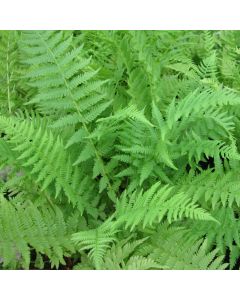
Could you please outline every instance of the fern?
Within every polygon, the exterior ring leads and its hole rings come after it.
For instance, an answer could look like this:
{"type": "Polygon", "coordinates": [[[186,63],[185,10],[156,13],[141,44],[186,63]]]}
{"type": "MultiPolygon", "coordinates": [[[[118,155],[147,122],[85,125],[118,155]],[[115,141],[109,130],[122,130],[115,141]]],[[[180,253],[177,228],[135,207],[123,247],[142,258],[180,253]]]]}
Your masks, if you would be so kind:
{"type": "Polygon", "coordinates": [[[20,92],[21,88],[20,83],[20,71],[18,57],[18,51],[17,44],[19,37],[18,32],[10,31],[6,31],[1,34],[0,41],[0,82],[1,86],[0,90],[1,108],[3,113],[11,114],[13,110],[15,110],[20,106],[22,97],[20,92]]]}
{"type": "Polygon", "coordinates": [[[165,186],[159,189],[159,183],[157,183],[144,193],[134,193],[128,196],[125,193],[122,198],[118,203],[116,209],[116,214],[117,222],[125,223],[125,228],[130,228],[131,232],[137,225],[142,224],[143,228],[150,225],[157,221],[159,224],[165,216],[166,216],[169,223],[180,219],[184,216],[195,219],[210,220],[214,220],[209,213],[206,212],[193,203],[183,194],[176,194],[174,195],[171,187],[165,186]]]}
{"type": "MultiPolygon", "coordinates": [[[[49,32],[27,32],[23,40],[24,46],[24,51],[27,55],[27,59],[23,59],[26,64],[34,64],[34,69],[28,73],[27,77],[32,81],[31,86],[38,88],[38,95],[33,98],[29,103],[39,103],[40,107],[40,111],[58,113],[58,119],[50,125],[53,128],[61,128],[72,125],[78,126],[82,126],[87,136],[91,135],[88,124],[94,121],[111,103],[111,101],[106,101],[103,94],[100,92],[100,88],[104,85],[106,81],[93,79],[97,73],[97,70],[92,70],[90,63],[90,59],[85,58],[81,55],[82,47],[80,46],[72,49],[71,45],[72,41],[72,34],[63,41],[63,32],[49,32]]],[[[95,156],[102,164],[102,160],[92,140],[91,139],[83,149],[75,163],[78,164],[95,156]]],[[[106,172],[102,169],[102,174],[106,181],[110,193],[114,200],[115,195],[106,172]]]]}
{"type": "Polygon", "coordinates": [[[41,187],[41,191],[45,190],[50,184],[54,182],[56,192],[54,197],[56,198],[62,189],[70,201],[76,204],[77,199],[74,190],[71,186],[72,182],[72,176],[73,172],[70,159],[65,150],[62,142],[58,136],[56,139],[50,131],[43,128],[45,127],[34,128],[34,122],[22,121],[16,120],[18,119],[1,117],[0,120],[0,127],[3,128],[14,152],[17,152],[17,159],[22,167],[27,170],[34,177],[37,184],[40,183],[41,187]]]}
{"type": "Polygon", "coordinates": [[[78,246],[80,251],[81,250],[90,250],[89,255],[90,257],[93,261],[96,268],[99,269],[101,268],[101,264],[103,259],[103,257],[106,251],[110,246],[109,244],[113,242],[115,239],[115,235],[117,231],[117,230],[114,225],[110,220],[108,220],[98,228],[88,231],[84,232],[84,231],[77,233],[73,234],[72,239],[78,246]]]}
{"type": "MultiPolygon", "coordinates": [[[[230,252],[230,256],[234,256],[238,249],[240,249],[240,241],[239,236],[240,232],[239,229],[239,221],[234,215],[234,210],[230,208],[222,208],[213,212],[213,214],[220,224],[208,224],[198,223],[194,224],[194,227],[190,230],[188,235],[192,238],[193,234],[197,238],[201,238],[207,235],[208,239],[208,243],[213,246],[217,246],[219,252],[225,255],[228,248],[230,252]]],[[[231,262],[231,267],[234,267],[235,263],[231,262]]]]}
{"type": "Polygon", "coordinates": [[[64,255],[69,255],[75,252],[74,246],[69,237],[70,232],[68,230],[62,214],[60,210],[51,211],[47,208],[43,209],[39,209],[31,204],[28,205],[12,204],[8,202],[1,195],[0,210],[1,217],[0,234],[0,257],[2,258],[4,267],[13,268],[17,268],[16,263],[24,268],[28,268],[31,262],[30,251],[33,247],[40,255],[45,254],[50,258],[52,267],[58,267],[60,263],[65,264],[64,255]]]}
{"type": "Polygon", "coordinates": [[[152,237],[156,240],[154,242],[153,251],[150,255],[151,258],[157,260],[157,262],[165,266],[166,269],[191,270],[198,270],[225,269],[228,265],[223,263],[224,255],[218,255],[218,249],[213,250],[209,252],[208,244],[207,240],[200,240],[189,244],[183,239],[184,231],[180,230],[170,231],[165,227],[164,227],[159,230],[159,232],[152,237]],[[163,235],[167,235],[165,239],[163,239],[163,235]],[[163,231],[167,230],[167,232],[163,231]],[[160,234],[161,232],[162,236],[160,234]]]}
{"type": "Polygon", "coordinates": [[[239,83],[240,36],[238,31],[53,31],[0,31],[0,269],[95,269],[118,270],[192,269],[239,269],[240,247],[239,232],[240,102],[239,83]]]}

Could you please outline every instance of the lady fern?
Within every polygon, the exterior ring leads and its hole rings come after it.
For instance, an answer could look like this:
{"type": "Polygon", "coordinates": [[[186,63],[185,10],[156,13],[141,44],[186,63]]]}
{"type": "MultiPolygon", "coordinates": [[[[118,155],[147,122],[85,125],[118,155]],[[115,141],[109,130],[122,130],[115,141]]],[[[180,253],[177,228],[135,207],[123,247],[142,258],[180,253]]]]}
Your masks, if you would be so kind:
{"type": "Polygon", "coordinates": [[[0,32],[0,267],[4,269],[48,268],[125,270],[174,269],[240,269],[240,234],[239,217],[240,195],[238,186],[240,161],[240,133],[239,47],[240,36],[238,31],[62,31],[26,31],[0,32]]]}

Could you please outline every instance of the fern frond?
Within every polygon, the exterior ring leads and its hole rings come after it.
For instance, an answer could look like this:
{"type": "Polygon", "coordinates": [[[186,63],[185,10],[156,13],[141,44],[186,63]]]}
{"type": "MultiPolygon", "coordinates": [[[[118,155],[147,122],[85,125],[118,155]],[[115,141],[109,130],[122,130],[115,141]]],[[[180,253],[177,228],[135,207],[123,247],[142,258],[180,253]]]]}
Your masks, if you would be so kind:
{"type": "Polygon", "coordinates": [[[183,238],[184,232],[180,231],[176,231],[171,233],[170,235],[170,231],[165,239],[164,239],[159,235],[161,231],[153,236],[154,251],[150,254],[150,258],[155,260],[166,268],[172,270],[213,270],[218,269],[222,270],[227,268],[228,264],[223,263],[224,257],[223,255],[218,256],[218,249],[213,250],[209,251],[208,243],[207,240],[200,240],[196,242],[192,243],[186,243],[183,238]]]}
{"type": "Polygon", "coordinates": [[[157,183],[145,192],[135,193],[128,195],[125,191],[124,194],[118,202],[116,208],[116,214],[117,222],[124,224],[126,229],[129,228],[131,232],[136,226],[141,225],[144,227],[151,226],[155,223],[159,223],[166,217],[169,223],[181,219],[185,217],[194,219],[209,220],[213,221],[214,219],[211,215],[192,201],[182,193],[179,193],[174,195],[172,187],[166,186],[161,187],[159,183],[157,183]]]}
{"type": "Polygon", "coordinates": [[[101,265],[106,251],[110,246],[116,239],[115,234],[117,233],[117,229],[114,223],[110,219],[105,222],[100,226],[98,228],[86,231],[79,232],[72,235],[72,239],[77,246],[80,251],[89,250],[89,256],[93,261],[94,264],[97,269],[101,269],[101,265]]]}
{"type": "MultiPolygon", "coordinates": [[[[233,257],[237,249],[240,249],[240,224],[238,219],[234,215],[234,210],[230,208],[220,208],[220,209],[213,211],[213,216],[217,219],[219,223],[214,223],[206,222],[205,224],[201,222],[196,222],[186,235],[192,238],[193,236],[198,239],[207,236],[209,245],[217,247],[221,253],[225,255],[227,248],[230,250],[230,255],[233,257]],[[231,254],[232,250],[234,252],[231,254]]],[[[234,266],[233,262],[231,266],[234,266]]]]}
{"type": "MultiPolygon", "coordinates": [[[[93,122],[111,105],[112,101],[106,101],[101,88],[107,81],[95,79],[99,70],[93,70],[90,64],[90,60],[84,57],[81,46],[72,50],[72,42],[73,36],[64,37],[62,32],[54,31],[42,32],[37,31],[25,33],[23,38],[24,48],[28,58],[23,60],[27,64],[34,64],[34,70],[29,73],[28,78],[32,81],[31,85],[38,88],[38,93],[29,103],[37,104],[42,112],[54,115],[57,111],[58,119],[50,125],[54,128],[64,128],[67,126],[83,126],[86,136],[90,136],[91,132],[88,126],[93,122]],[[38,73],[37,69],[40,69],[40,73],[38,73]]],[[[79,163],[90,158],[95,157],[102,163],[102,159],[94,144],[93,140],[89,139],[87,149],[92,148],[91,154],[83,160],[81,153],[76,162],[79,163]]],[[[115,200],[116,196],[105,170],[102,175],[107,182],[106,187],[110,196],[115,200]]],[[[73,135],[70,140],[74,139],[73,135]]]]}
{"type": "Polygon", "coordinates": [[[78,201],[76,194],[71,185],[73,171],[70,158],[64,147],[63,143],[60,137],[55,137],[51,131],[43,127],[35,128],[33,122],[27,121],[22,121],[12,118],[0,117],[0,128],[6,133],[10,147],[17,155],[17,160],[22,167],[31,174],[37,184],[40,184],[42,192],[52,184],[55,184],[55,197],[57,197],[62,190],[65,194],[70,202],[74,204],[78,201]]]}
{"type": "Polygon", "coordinates": [[[67,229],[63,216],[60,210],[56,208],[56,212],[52,212],[47,209],[40,210],[33,205],[14,205],[7,201],[1,196],[0,205],[0,257],[2,258],[4,267],[12,267],[18,263],[24,268],[29,268],[30,262],[30,252],[32,247],[38,252],[46,255],[50,258],[52,267],[56,265],[57,269],[60,263],[65,265],[64,256],[75,252],[73,244],[70,239],[70,234],[67,229]]]}
{"type": "Polygon", "coordinates": [[[18,57],[18,51],[17,44],[19,37],[18,33],[13,31],[2,31],[0,38],[0,99],[1,110],[9,115],[18,108],[21,102],[21,97],[18,91],[20,85],[19,83],[20,77],[18,57]]]}

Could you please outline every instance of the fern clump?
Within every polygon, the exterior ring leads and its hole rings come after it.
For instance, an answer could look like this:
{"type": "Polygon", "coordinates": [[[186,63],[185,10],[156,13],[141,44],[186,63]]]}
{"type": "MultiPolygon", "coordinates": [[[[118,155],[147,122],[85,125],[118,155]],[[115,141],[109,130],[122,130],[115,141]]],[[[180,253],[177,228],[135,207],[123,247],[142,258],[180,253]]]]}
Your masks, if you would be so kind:
{"type": "Polygon", "coordinates": [[[240,103],[239,50],[240,33],[235,31],[1,31],[0,39],[0,269],[103,269],[107,270],[192,269],[240,269],[240,191],[239,186],[240,148],[240,103]]]}

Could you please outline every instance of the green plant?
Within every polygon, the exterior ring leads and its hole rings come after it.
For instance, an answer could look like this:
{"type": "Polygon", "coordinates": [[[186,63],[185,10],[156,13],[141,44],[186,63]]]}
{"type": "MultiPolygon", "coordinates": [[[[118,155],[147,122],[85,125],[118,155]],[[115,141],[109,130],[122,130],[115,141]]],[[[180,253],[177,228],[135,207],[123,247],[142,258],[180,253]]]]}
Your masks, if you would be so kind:
{"type": "Polygon", "coordinates": [[[240,234],[239,217],[240,194],[238,185],[240,161],[240,83],[238,62],[240,58],[240,33],[236,31],[19,31],[9,32],[1,31],[0,36],[0,181],[0,266],[4,269],[54,268],[85,269],[239,269],[240,249],[240,234]]]}

